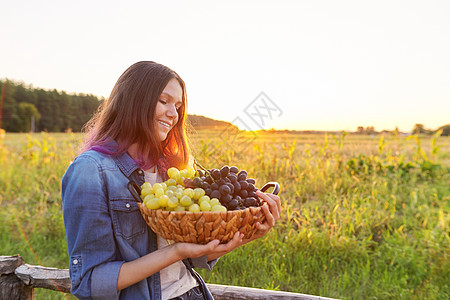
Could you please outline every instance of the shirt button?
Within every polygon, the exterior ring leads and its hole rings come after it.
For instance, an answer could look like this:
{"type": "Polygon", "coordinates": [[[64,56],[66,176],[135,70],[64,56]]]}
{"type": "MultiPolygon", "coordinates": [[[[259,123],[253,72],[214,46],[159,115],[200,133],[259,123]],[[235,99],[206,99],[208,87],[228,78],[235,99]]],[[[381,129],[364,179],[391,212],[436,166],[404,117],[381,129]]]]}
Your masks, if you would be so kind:
{"type": "Polygon", "coordinates": [[[128,202],[126,205],[127,208],[130,208],[130,204],[128,202]]]}
{"type": "Polygon", "coordinates": [[[138,170],[138,174],[141,175],[143,174],[143,171],[142,170],[138,170]]]}
{"type": "Polygon", "coordinates": [[[76,259],[74,259],[73,262],[74,265],[78,264],[78,260],[76,259]]]}

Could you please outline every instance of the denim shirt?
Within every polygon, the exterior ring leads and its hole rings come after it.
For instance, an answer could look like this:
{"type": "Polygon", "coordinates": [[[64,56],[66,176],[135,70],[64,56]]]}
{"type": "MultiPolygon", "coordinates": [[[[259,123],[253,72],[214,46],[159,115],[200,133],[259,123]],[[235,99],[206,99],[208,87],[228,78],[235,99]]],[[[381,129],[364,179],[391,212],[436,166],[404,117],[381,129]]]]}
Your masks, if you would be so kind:
{"type": "MultiPolygon", "coordinates": [[[[68,168],[62,180],[62,187],[63,211],[70,262],[69,269],[72,287],[70,292],[81,299],[161,299],[161,289],[159,272],[121,291],[117,291],[117,285],[119,270],[124,262],[131,261],[157,250],[157,242],[156,235],[147,225],[141,215],[138,206],[127,187],[129,180],[126,176],[132,179],[139,185],[144,184],[144,173],[129,155],[125,154],[115,157],[90,150],[79,155],[68,168]]],[[[217,260],[208,263],[206,256],[191,259],[194,266],[211,270],[217,260]]]]}

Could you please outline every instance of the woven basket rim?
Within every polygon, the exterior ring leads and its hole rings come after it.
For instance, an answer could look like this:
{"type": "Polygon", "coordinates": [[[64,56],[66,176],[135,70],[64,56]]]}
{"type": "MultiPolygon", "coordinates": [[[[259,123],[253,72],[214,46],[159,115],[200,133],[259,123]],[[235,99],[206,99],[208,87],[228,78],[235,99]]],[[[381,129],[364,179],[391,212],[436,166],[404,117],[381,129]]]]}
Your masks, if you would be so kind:
{"type": "MultiPolygon", "coordinates": [[[[220,211],[206,211],[192,212],[188,210],[182,211],[170,211],[162,209],[154,209],[146,208],[150,211],[162,211],[175,214],[183,214],[190,213],[188,214],[205,213],[219,213],[217,214],[224,213],[237,213],[235,212],[250,210],[250,207],[246,207],[245,209],[234,210],[220,211]]],[[[251,207],[254,209],[261,209],[261,206],[257,207],[251,207]]],[[[144,203],[138,203],[138,204],[143,206],[146,207],[144,203]]]]}

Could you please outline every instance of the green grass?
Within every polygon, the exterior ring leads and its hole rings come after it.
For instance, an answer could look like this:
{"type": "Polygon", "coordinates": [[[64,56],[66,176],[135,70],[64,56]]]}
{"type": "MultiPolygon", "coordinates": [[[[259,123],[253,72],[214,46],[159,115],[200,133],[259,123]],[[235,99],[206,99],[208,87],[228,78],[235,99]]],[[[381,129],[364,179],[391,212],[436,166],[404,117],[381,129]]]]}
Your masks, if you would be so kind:
{"type": "MultiPolygon", "coordinates": [[[[300,135],[284,133],[262,133],[242,135],[240,143],[230,146],[215,131],[199,131],[192,136],[192,150],[198,160],[206,167],[219,167],[224,164],[234,165],[247,170],[260,186],[269,181],[277,181],[281,184],[282,218],[271,233],[264,238],[242,247],[220,259],[213,272],[199,270],[207,282],[287,291],[346,299],[450,299],[450,237],[450,137],[415,137],[336,135],[300,135]]],[[[0,147],[0,242],[0,255],[21,254],[27,263],[62,268],[69,267],[61,209],[60,180],[70,162],[74,158],[81,134],[41,134],[29,135],[8,133],[0,147]]],[[[72,297],[55,292],[36,289],[35,299],[61,299],[72,297]]]]}

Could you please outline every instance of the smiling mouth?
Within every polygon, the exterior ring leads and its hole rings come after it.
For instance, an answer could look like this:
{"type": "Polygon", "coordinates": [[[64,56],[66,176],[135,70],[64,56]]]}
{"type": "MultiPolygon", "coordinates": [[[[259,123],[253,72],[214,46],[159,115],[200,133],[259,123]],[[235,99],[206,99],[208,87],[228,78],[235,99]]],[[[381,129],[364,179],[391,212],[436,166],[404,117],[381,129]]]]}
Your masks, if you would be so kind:
{"type": "Polygon", "coordinates": [[[170,129],[170,124],[162,121],[158,121],[159,124],[168,129],[170,129]]]}

